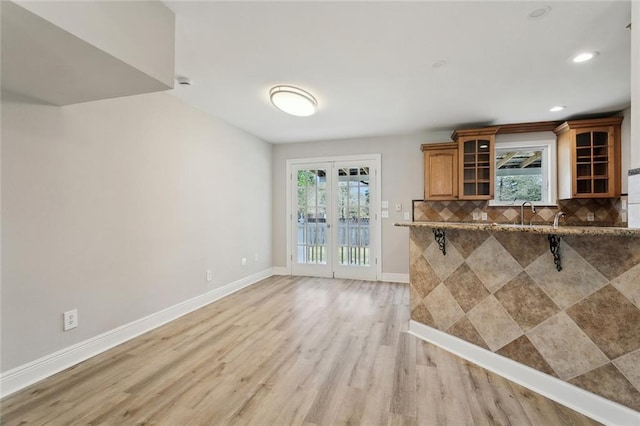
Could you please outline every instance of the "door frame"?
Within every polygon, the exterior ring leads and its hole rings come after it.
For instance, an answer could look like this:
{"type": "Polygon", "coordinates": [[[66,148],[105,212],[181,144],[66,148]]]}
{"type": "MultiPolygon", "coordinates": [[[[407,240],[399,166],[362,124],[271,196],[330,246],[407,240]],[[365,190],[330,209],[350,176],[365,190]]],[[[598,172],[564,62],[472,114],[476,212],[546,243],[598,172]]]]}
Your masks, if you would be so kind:
{"type": "Polygon", "coordinates": [[[375,182],[375,186],[376,190],[373,198],[375,205],[372,210],[373,214],[374,223],[371,227],[376,234],[372,245],[375,252],[375,261],[371,263],[375,270],[376,281],[382,280],[382,261],[381,257],[382,237],[382,231],[380,210],[381,200],[381,154],[364,154],[358,155],[327,157],[320,157],[293,159],[286,160],[285,181],[286,179],[286,212],[284,220],[286,225],[286,268],[288,276],[292,274],[292,259],[293,254],[292,239],[292,223],[293,218],[292,205],[292,167],[316,163],[349,161],[347,162],[368,161],[373,163],[375,169],[372,178],[375,182]]]}

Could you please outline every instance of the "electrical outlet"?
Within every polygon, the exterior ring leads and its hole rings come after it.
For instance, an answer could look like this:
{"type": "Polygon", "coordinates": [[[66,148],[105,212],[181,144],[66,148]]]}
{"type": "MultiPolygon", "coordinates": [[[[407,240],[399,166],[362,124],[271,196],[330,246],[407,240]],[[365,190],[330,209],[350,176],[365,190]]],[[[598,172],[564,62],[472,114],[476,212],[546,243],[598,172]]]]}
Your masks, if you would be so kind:
{"type": "Polygon", "coordinates": [[[381,201],[381,208],[385,209],[389,207],[389,202],[387,201],[381,201]]]}
{"type": "Polygon", "coordinates": [[[479,212],[474,211],[472,214],[472,219],[475,221],[479,220],[480,216],[479,212]]]}
{"type": "Polygon", "coordinates": [[[389,218],[389,212],[387,210],[383,210],[381,213],[381,217],[384,218],[389,218]]]}
{"type": "Polygon", "coordinates": [[[73,309],[75,310],[68,311],[63,313],[63,327],[64,331],[67,331],[75,328],[78,327],[78,316],[77,309],[73,309]]]}
{"type": "Polygon", "coordinates": [[[587,212],[587,221],[594,221],[595,219],[594,213],[593,212],[589,212],[588,214],[587,212]]]}
{"type": "Polygon", "coordinates": [[[212,270],[207,270],[206,273],[206,278],[207,282],[208,282],[212,281],[213,277],[212,270]]]}
{"type": "Polygon", "coordinates": [[[395,211],[397,212],[401,212],[402,210],[402,204],[398,203],[399,204],[395,204],[395,211]]]}
{"type": "Polygon", "coordinates": [[[487,219],[487,213],[485,212],[481,212],[481,219],[482,221],[486,221],[487,219]]]}
{"type": "Polygon", "coordinates": [[[411,220],[411,213],[409,212],[405,212],[404,215],[404,220],[408,220],[407,221],[411,220]]]}
{"type": "Polygon", "coordinates": [[[241,260],[241,264],[242,266],[246,266],[247,264],[247,260],[246,258],[242,258],[241,260]]]}

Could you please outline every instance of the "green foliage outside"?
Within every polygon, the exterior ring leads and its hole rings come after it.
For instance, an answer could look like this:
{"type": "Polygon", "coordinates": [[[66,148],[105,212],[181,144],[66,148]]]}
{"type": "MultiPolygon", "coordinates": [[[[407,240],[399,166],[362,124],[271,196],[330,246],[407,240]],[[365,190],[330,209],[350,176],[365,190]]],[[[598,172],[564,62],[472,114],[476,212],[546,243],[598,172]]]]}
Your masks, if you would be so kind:
{"type": "Polygon", "coordinates": [[[496,190],[495,199],[501,201],[525,200],[534,201],[541,201],[542,197],[542,176],[521,175],[523,176],[500,176],[496,177],[496,190]]]}

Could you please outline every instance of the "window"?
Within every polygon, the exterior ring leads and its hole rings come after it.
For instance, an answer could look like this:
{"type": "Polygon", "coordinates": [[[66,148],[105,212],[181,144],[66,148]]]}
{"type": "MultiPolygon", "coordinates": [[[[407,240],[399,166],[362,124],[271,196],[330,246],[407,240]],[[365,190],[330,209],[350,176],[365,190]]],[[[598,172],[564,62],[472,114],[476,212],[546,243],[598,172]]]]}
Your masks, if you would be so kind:
{"type": "Polygon", "coordinates": [[[555,140],[547,141],[507,142],[496,142],[495,157],[495,177],[494,200],[490,200],[490,205],[518,205],[525,201],[530,201],[535,205],[556,205],[556,181],[555,140]]]}

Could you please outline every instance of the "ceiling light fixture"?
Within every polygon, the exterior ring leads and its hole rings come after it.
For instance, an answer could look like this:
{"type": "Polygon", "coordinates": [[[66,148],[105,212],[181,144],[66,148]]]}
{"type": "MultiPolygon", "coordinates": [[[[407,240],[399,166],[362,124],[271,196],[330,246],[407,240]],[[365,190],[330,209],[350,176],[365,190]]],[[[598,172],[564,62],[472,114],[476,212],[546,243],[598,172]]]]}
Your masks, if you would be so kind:
{"type": "Polygon", "coordinates": [[[271,103],[278,109],[286,113],[296,116],[311,116],[316,112],[318,104],[314,96],[307,92],[299,88],[285,85],[279,85],[271,88],[269,92],[271,103]]]}
{"type": "Polygon", "coordinates": [[[536,9],[529,13],[528,17],[531,19],[537,19],[542,17],[549,13],[551,11],[551,7],[549,6],[544,6],[544,7],[536,9]]]}
{"type": "Polygon", "coordinates": [[[592,52],[585,52],[578,54],[571,59],[575,63],[580,63],[588,61],[598,56],[599,54],[600,53],[594,51],[592,52]]]}
{"type": "Polygon", "coordinates": [[[565,110],[568,107],[564,106],[555,106],[549,109],[550,112],[557,112],[565,110]]]}

